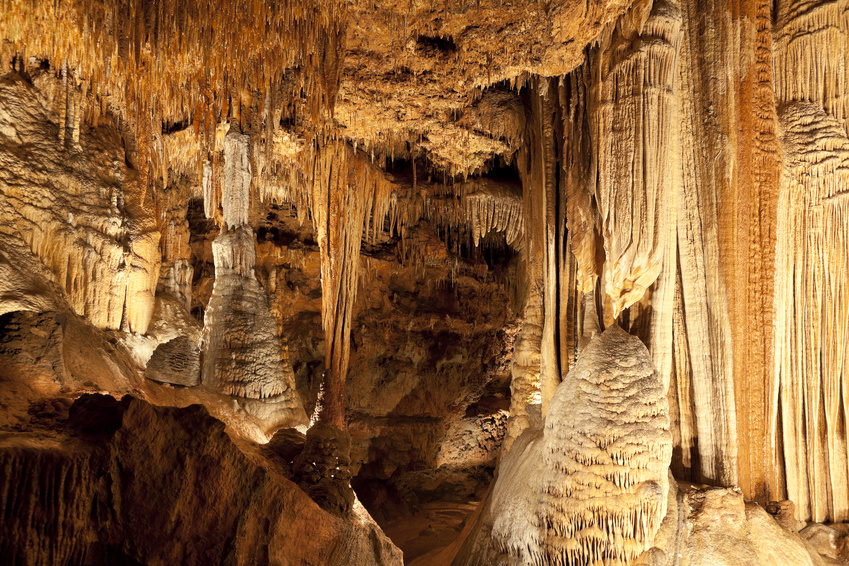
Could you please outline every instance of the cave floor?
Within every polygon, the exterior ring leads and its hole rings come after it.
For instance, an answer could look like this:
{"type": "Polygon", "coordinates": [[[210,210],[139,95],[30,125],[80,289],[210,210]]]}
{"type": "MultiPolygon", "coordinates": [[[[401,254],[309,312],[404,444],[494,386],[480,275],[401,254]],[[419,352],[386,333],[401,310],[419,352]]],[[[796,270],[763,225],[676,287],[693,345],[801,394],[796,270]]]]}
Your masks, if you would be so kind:
{"type": "Polygon", "coordinates": [[[414,515],[392,521],[383,526],[384,533],[403,551],[405,564],[427,555],[435,555],[454,541],[465,525],[465,521],[478,505],[480,501],[470,500],[465,502],[439,501],[427,503],[414,515]]]}

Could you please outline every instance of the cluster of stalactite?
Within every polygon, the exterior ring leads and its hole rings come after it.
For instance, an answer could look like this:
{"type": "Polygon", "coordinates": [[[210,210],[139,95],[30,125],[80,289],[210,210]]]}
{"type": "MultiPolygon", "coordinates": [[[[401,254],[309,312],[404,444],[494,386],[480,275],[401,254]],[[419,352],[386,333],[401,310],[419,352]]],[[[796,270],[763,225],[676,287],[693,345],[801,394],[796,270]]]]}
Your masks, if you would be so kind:
{"type": "Polygon", "coordinates": [[[530,88],[531,109],[524,151],[519,152],[518,161],[524,187],[526,286],[523,326],[514,351],[510,435],[513,439],[532,422],[533,405],[539,405],[542,416],[562,375],[573,365],[577,350],[599,329],[599,321],[610,323],[626,308],[636,304],[652,287],[654,323],[643,337],[657,359],[671,350],[671,331],[660,322],[670,320],[672,288],[668,274],[658,277],[674,258],[673,235],[674,174],[673,141],[666,136],[675,117],[674,86],[680,40],[681,20],[679,8],[668,2],[656,2],[654,6],[639,4],[603,33],[598,45],[588,50],[588,63],[561,79],[538,79],[530,88]]]}
{"type": "Polygon", "coordinates": [[[24,69],[32,62],[46,61],[62,82],[59,140],[78,143],[81,122],[95,126],[106,114],[117,114],[133,136],[134,156],[144,187],[163,177],[166,186],[169,167],[184,166],[200,175],[206,161],[218,162],[219,123],[229,119],[253,134],[254,159],[272,160],[275,137],[283,115],[317,124],[332,110],[338,90],[344,46],[345,2],[282,1],[252,2],[146,0],[93,2],[86,0],[56,3],[33,0],[3,0],[0,11],[0,64],[24,69]],[[196,147],[187,161],[184,148],[170,156],[163,130],[166,124],[188,129],[194,135],[187,145],[196,147]]]}

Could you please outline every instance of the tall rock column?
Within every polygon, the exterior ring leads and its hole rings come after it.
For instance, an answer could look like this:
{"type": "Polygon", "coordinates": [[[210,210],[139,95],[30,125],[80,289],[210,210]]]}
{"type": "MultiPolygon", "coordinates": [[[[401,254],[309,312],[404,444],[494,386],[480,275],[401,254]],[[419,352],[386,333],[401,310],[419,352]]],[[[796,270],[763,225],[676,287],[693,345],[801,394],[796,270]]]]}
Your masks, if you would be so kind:
{"type": "Polygon", "coordinates": [[[392,187],[379,169],[345,143],[332,143],[319,151],[312,164],[312,188],[309,198],[321,256],[322,319],[325,336],[325,371],[318,415],[320,420],[339,429],[344,429],[345,409],[345,383],[350,352],[350,333],[359,275],[361,245],[364,232],[370,233],[368,222],[373,222],[372,227],[381,226],[388,210],[392,187]]]}
{"type": "Polygon", "coordinates": [[[255,236],[248,223],[250,196],[251,170],[248,155],[248,136],[243,136],[234,124],[225,138],[224,151],[224,171],[221,203],[223,210],[221,233],[212,244],[216,277],[211,297],[205,314],[202,338],[202,381],[204,385],[236,399],[240,407],[268,428],[306,424],[307,419],[295,386],[293,373],[276,332],[277,324],[270,310],[266,293],[255,277],[254,268],[256,261],[255,236]]]}
{"type": "Polygon", "coordinates": [[[514,351],[511,387],[511,414],[505,444],[506,449],[526,428],[539,426],[549,401],[561,380],[560,371],[559,348],[556,342],[558,289],[557,282],[557,237],[558,145],[555,138],[556,105],[558,98],[555,81],[539,76],[532,85],[530,119],[526,127],[527,144],[519,156],[519,169],[523,186],[523,207],[525,218],[525,233],[523,255],[525,266],[524,280],[525,294],[521,328],[514,351]]]}
{"type": "Polygon", "coordinates": [[[849,74],[849,1],[781,0],[777,5],[774,58],[775,64],[775,90],[780,110],[780,142],[785,160],[780,183],[775,282],[775,377],[779,385],[772,401],[777,410],[788,498],[794,501],[804,520],[844,522],[849,519],[849,459],[845,434],[849,426],[849,325],[849,286],[845,267],[849,264],[849,74]]]}

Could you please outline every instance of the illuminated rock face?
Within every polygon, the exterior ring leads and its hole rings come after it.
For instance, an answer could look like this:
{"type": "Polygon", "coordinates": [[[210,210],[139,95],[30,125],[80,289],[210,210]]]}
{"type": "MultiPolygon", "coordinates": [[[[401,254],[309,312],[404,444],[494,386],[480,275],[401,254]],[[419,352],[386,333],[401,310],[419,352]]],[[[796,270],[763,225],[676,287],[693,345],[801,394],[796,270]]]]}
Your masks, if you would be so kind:
{"type": "Polygon", "coordinates": [[[76,313],[103,329],[122,329],[141,334],[146,333],[153,310],[160,263],[159,236],[152,211],[144,206],[146,188],[141,184],[136,171],[126,165],[126,156],[116,129],[80,127],[80,116],[75,116],[74,140],[57,137],[57,123],[65,111],[61,101],[66,84],[48,75],[36,76],[37,87],[14,73],[0,79],[0,205],[1,231],[24,238],[32,251],[52,272],[76,313]]]}

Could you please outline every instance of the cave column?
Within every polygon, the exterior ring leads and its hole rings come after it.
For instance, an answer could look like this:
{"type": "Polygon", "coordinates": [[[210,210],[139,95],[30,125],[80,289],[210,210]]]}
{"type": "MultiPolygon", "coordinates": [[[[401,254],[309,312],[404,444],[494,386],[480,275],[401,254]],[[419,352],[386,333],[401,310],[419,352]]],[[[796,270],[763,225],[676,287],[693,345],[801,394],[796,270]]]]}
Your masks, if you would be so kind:
{"type": "MultiPolygon", "coordinates": [[[[294,375],[277,333],[277,324],[271,312],[266,292],[255,277],[256,253],[256,239],[249,224],[250,196],[252,177],[248,151],[249,140],[233,122],[224,140],[224,170],[222,175],[220,233],[212,244],[215,269],[215,279],[212,295],[205,313],[202,337],[202,383],[207,387],[234,398],[241,408],[269,429],[281,426],[305,425],[307,421],[300,398],[295,388],[294,375]]],[[[208,208],[206,213],[217,216],[217,209],[208,208]]]]}
{"type": "Polygon", "coordinates": [[[524,429],[541,426],[546,408],[561,380],[559,355],[560,349],[557,339],[558,311],[556,222],[557,210],[557,145],[554,138],[555,125],[556,79],[539,77],[531,84],[531,113],[526,132],[529,140],[517,158],[523,187],[523,207],[525,218],[525,228],[523,252],[525,293],[521,328],[514,351],[511,387],[511,413],[505,444],[507,449],[524,429]]]}
{"type": "Polygon", "coordinates": [[[366,214],[372,211],[374,200],[374,182],[366,170],[367,166],[355,157],[354,151],[344,143],[332,143],[318,151],[314,163],[311,197],[311,209],[321,256],[322,320],[325,336],[325,371],[317,414],[318,420],[339,429],[345,429],[345,384],[350,353],[351,326],[359,276],[360,253],[366,214]]]}

